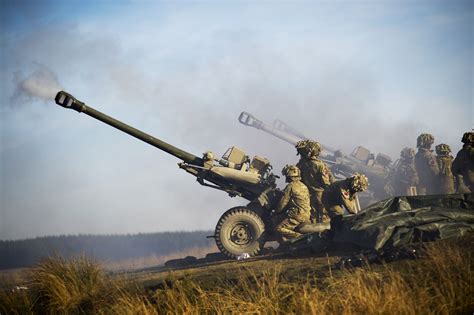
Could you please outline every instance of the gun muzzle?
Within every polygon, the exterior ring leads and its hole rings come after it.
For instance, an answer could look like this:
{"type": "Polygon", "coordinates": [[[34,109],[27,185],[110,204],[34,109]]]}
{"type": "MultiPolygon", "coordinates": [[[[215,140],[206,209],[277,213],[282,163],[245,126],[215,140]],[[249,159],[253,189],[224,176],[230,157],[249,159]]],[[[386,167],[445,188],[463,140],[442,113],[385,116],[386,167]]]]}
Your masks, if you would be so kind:
{"type": "Polygon", "coordinates": [[[55,100],[56,104],[61,106],[65,108],[68,108],[81,112],[85,109],[85,104],[76,99],[75,97],[68,93],[64,91],[59,91],[61,92],[58,92],[55,98],[55,100]]]}
{"type": "Polygon", "coordinates": [[[238,119],[240,123],[245,124],[243,125],[254,127],[258,129],[262,129],[263,122],[254,117],[253,115],[247,112],[241,112],[238,119]]]}

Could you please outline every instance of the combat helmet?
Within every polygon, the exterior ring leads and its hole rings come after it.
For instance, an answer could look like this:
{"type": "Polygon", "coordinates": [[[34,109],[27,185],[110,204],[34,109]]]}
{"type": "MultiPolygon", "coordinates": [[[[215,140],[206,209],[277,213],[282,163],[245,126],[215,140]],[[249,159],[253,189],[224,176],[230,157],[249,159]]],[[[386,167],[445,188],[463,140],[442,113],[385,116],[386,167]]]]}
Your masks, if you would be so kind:
{"type": "Polygon", "coordinates": [[[436,150],[437,155],[449,155],[447,154],[451,153],[451,149],[449,145],[445,144],[440,144],[435,147],[435,152],[436,150]]]}
{"type": "Polygon", "coordinates": [[[210,151],[207,151],[203,153],[203,160],[206,161],[213,161],[215,157],[214,158],[214,153],[210,151]]]}
{"type": "Polygon", "coordinates": [[[282,175],[284,175],[286,177],[300,177],[301,173],[300,170],[297,166],[293,165],[286,165],[282,170],[282,175]]]}
{"type": "Polygon", "coordinates": [[[301,140],[296,143],[295,147],[297,151],[297,155],[299,155],[305,157],[307,156],[308,152],[308,144],[310,140],[301,140]]]}
{"type": "Polygon", "coordinates": [[[429,148],[434,142],[434,138],[431,134],[427,134],[426,133],[419,135],[417,139],[417,147],[422,147],[429,148]]]}
{"type": "Polygon", "coordinates": [[[474,143],[474,132],[472,131],[468,132],[466,132],[464,133],[461,141],[466,144],[470,143],[470,144],[474,143]]]}
{"type": "Polygon", "coordinates": [[[407,147],[406,147],[402,149],[400,153],[400,157],[406,159],[410,159],[414,158],[415,154],[415,150],[411,148],[407,147]]]}
{"type": "Polygon", "coordinates": [[[357,192],[365,191],[368,188],[369,184],[367,177],[365,175],[357,173],[355,173],[351,178],[351,189],[357,192]]]}
{"type": "Polygon", "coordinates": [[[314,156],[318,157],[321,151],[321,146],[319,142],[313,141],[308,141],[307,148],[308,152],[308,156],[314,156]]]}

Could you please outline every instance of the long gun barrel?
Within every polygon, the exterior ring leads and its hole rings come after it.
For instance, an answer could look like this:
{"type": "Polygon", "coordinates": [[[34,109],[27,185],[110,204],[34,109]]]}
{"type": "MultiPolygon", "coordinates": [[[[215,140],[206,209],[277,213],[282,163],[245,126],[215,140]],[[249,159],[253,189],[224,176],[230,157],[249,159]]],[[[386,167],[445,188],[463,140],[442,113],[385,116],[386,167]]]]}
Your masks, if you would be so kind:
{"type": "Polygon", "coordinates": [[[72,109],[80,113],[83,113],[105,123],[130,135],[151,145],[172,155],[189,164],[201,166],[203,165],[203,160],[197,156],[175,147],[148,134],[126,124],[109,116],[86,105],[67,92],[61,91],[56,94],[55,102],[62,107],[72,109]]]}
{"type": "Polygon", "coordinates": [[[240,123],[244,124],[244,125],[256,128],[262,130],[279,138],[295,146],[298,141],[302,139],[301,138],[283,131],[281,131],[269,125],[258,119],[251,114],[247,112],[241,112],[238,119],[240,123]]]}
{"type": "MultiPolygon", "coordinates": [[[[241,112],[238,118],[239,122],[247,126],[262,130],[287,142],[295,146],[298,141],[309,139],[301,133],[295,129],[290,127],[280,120],[275,120],[274,125],[272,126],[261,121],[251,114],[247,112],[241,112]]],[[[336,150],[330,147],[321,144],[323,150],[333,155],[336,150]]]]}

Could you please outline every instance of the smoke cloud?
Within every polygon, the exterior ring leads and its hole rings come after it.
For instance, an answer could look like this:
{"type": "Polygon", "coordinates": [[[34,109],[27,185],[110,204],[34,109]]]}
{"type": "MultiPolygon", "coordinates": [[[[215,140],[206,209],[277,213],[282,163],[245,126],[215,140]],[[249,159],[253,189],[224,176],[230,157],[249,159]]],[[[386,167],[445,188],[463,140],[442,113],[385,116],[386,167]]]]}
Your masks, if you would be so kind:
{"type": "Polygon", "coordinates": [[[25,75],[20,71],[15,72],[13,80],[15,85],[15,89],[12,99],[14,104],[40,100],[45,102],[49,102],[53,100],[57,92],[62,89],[60,82],[59,84],[58,76],[50,69],[44,65],[36,63],[34,71],[28,75],[25,75]]]}

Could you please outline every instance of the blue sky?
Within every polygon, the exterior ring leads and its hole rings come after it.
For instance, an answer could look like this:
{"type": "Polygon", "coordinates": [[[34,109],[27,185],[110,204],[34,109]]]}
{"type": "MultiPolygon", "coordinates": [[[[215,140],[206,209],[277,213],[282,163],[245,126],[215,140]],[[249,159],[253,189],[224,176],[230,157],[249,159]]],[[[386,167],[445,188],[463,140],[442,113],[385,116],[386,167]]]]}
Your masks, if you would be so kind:
{"type": "Polygon", "coordinates": [[[176,159],[88,117],[57,107],[51,97],[57,89],[63,88],[91,106],[197,155],[209,149],[221,155],[229,146],[236,145],[253,155],[268,156],[278,172],[284,164],[297,162],[294,149],[280,141],[241,126],[237,121],[238,114],[244,109],[267,121],[280,118],[321,142],[348,152],[358,145],[396,157],[404,146],[414,147],[417,135],[423,132],[434,133],[436,143],[448,143],[456,153],[463,132],[473,128],[473,42],[474,6],[472,1],[342,1],[336,2],[236,1],[175,2],[19,1],[1,1],[1,26],[0,32],[2,89],[0,94],[1,180],[0,240],[59,234],[90,233],[128,233],[177,230],[212,229],[220,215],[231,206],[246,202],[202,187],[176,166],[176,159]]]}

